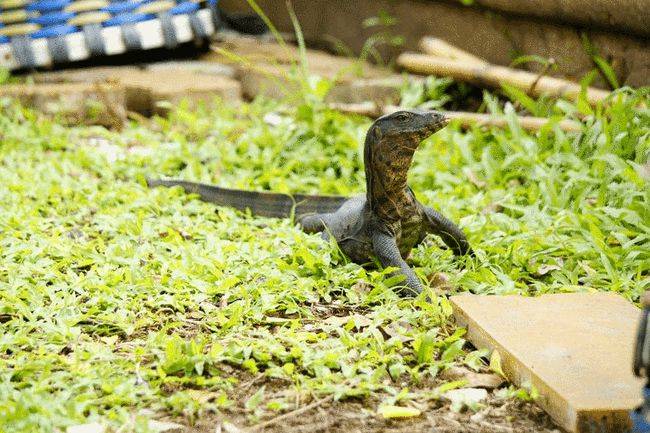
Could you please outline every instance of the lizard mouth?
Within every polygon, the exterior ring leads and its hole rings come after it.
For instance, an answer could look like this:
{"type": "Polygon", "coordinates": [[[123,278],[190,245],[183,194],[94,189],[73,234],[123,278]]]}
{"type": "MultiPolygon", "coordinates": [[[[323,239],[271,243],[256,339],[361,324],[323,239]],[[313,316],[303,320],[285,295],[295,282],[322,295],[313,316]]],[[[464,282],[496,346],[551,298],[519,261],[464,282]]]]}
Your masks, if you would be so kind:
{"type": "Polygon", "coordinates": [[[449,124],[450,120],[450,119],[446,117],[442,117],[442,118],[433,123],[432,128],[434,132],[439,130],[443,128],[449,124]]]}
{"type": "Polygon", "coordinates": [[[448,124],[450,120],[446,117],[442,117],[440,118],[434,119],[434,121],[430,124],[428,128],[426,128],[426,136],[425,138],[431,135],[444,128],[448,124]]]}

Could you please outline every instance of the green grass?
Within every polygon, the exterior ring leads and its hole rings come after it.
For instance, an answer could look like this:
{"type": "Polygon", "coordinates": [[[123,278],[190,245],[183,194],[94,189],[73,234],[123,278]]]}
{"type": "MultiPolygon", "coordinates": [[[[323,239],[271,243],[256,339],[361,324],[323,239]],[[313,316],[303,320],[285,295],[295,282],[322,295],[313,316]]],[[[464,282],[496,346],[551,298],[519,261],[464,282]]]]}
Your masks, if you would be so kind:
{"type": "MultiPolygon", "coordinates": [[[[227,209],[216,209],[176,189],[146,189],[144,176],[173,176],[233,187],[291,192],[358,193],[363,191],[362,143],[369,121],[325,110],[317,103],[292,107],[264,100],[235,109],[222,105],[195,113],[181,108],[168,119],[155,119],[150,126],[132,124],[119,134],[92,127],[66,128],[6,102],[0,109],[0,347],[0,432],[45,432],[94,419],[144,432],[144,416],[131,417],[142,407],[195,420],[200,412],[229,406],[240,378],[261,373],[287,384],[284,397],[260,387],[247,406],[250,416],[282,410],[299,395],[377,396],[389,403],[437,398],[441,390],[424,386],[441,370],[456,362],[476,367],[483,352],[463,353],[462,331],[449,324],[450,306],[445,298],[402,300],[392,293],[386,273],[349,264],[333,245],[301,232],[291,221],[255,218],[227,209]],[[273,128],[263,120],[268,113],[280,114],[282,125],[273,128]],[[197,393],[210,391],[211,403],[198,404],[197,393]]],[[[464,227],[478,257],[458,261],[433,238],[413,252],[412,263],[422,278],[445,272],[456,290],[485,294],[614,291],[635,302],[650,285],[650,191],[649,184],[650,120],[647,90],[620,90],[608,107],[592,110],[583,103],[542,101],[530,109],[554,118],[583,116],[587,125],[583,134],[565,134],[553,123],[533,136],[520,129],[507,105],[508,130],[477,128],[464,133],[454,124],[422,143],[409,180],[421,201],[437,207],[464,227]]],[[[485,107],[502,110],[490,96],[485,107]]]]}

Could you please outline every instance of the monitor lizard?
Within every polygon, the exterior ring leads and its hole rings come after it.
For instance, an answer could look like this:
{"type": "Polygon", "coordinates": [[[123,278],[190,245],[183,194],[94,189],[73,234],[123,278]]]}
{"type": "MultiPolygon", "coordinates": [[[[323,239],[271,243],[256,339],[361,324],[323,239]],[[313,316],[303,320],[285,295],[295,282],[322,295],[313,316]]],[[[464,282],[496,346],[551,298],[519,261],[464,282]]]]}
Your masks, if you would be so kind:
{"type": "Polygon", "coordinates": [[[366,194],[350,198],[337,196],[294,195],[236,190],[180,180],[147,180],[148,186],[180,186],[188,192],[198,194],[202,200],[223,206],[228,206],[243,210],[249,209],[255,215],[281,218],[295,216],[301,228],[308,233],[322,232],[323,238],[333,237],[344,254],[356,263],[365,264],[377,258],[383,267],[395,267],[405,278],[404,289],[399,292],[405,296],[419,294],[423,289],[422,283],[405,261],[411,250],[430,233],[438,236],[457,255],[473,254],[465,235],[454,223],[435,210],[420,203],[407,183],[407,175],[415,152],[421,141],[446,126],[448,119],[441,113],[433,111],[402,110],[378,118],[367,131],[364,148],[364,160],[366,180],[366,194]]]}

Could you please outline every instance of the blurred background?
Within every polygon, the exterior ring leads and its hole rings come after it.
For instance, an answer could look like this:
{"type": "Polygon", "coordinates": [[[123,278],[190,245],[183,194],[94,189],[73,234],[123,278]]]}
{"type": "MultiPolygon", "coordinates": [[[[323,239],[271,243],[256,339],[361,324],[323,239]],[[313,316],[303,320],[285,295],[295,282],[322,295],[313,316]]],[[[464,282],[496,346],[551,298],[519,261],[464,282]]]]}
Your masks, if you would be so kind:
{"type": "MultiPolygon", "coordinates": [[[[556,74],[563,74],[573,78],[580,78],[594,67],[593,56],[598,55],[610,63],[622,84],[640,86],[650,84],[650,4],[645,0],[533,0],[529,1],[507,0],[296,0],[292,2],[308,43],[340,50],[349,49],[357,55],[369,49],[369,43],[387,60],[403,50],[416,48],[421,37],[428,35],[444,39],[454,45],[496,64],[507,65],[519,56],[532,55],[555,59],[557,66],[556,74]]],[[[260,0],[258,4],[281,30],[292,32],[291,21],[284,2],[272,0],[260,0]]],[[[221,0],[220,7],[230,13],[249,13],[251,9],[246,0],[221,0]]],[[[532,69],[544,67],[532,62],[527,65],[532,69]]],[[[607,86],[604,80],[596,80],[596,85],[607,86]]]]}

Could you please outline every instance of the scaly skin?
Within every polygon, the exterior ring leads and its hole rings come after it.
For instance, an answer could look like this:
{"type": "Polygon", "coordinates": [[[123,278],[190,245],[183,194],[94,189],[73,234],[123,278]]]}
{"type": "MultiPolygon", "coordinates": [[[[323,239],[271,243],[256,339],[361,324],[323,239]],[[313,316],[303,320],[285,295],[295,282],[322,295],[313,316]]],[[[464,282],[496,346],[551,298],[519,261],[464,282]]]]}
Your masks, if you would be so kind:
{"type": "Polygon", "coordinates": [[[421,204],[407,184],[407,177],[413,156],[420,142],[446,125],[448,120],[440,113],[405,110],[378,118],[368,131],[365,143],[364,158],[367,187],[366,195],[349,199],[336,212],[303,216],[299,223],[306,232],[322,232],[325,238],[332,234],[342,251],[356,263],[367,263],[376,257],[384,267],[396,267],[405,277],[405,285],[408,291],[403,291],[404,296],[422,292],[422,284],[405,260],[413,247],[417,245],[430,233],[437,235],[459,256],[472,252],[464,233],[453,223],[436,211],[421,204]]]}
{"type": "Polygon", "coordinates": [[[309,233],[322,232],[325,239],[332,235],[343,252],[353,261],[360,264],[366,264],[377,258],[384,267],[396,267],[405,277],[403,295],[414,295],[422,292],[422,284],[405,260],[412,248],[418,245],[429,233],[439,236],[456,255],[472,254],[471,249],[465,235],[455,224],[433,209],[421,204],[407,184],[407,177],[413,156],[420,142],[445,126],[448,120],[440,113],[429,111],[403,110],[377,119],[370,128],[365,139],[364,158],[367,190],[365,195],[351,198],[301,195],[291,196],[283,194],[242,191],[178,180],[148,180],[149,186],[182,186],[186,191],[199,194],[203,200],[222,206],[230,206],[242,210],[250,209],[255,215],[274,217],[290,217],[294,211],[303,230],[309,233]]]}

